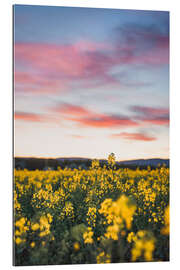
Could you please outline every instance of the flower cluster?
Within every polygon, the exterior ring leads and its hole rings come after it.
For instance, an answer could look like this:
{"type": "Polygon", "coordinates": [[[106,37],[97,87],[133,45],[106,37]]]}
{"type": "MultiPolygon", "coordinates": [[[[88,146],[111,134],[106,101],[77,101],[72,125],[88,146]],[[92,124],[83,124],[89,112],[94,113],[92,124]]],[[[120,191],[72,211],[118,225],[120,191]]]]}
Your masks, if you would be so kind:
{"type": "Polygon", "coordinates": [[[143,257],[145,261],[152,261],[153,259],[153,252],[155,248],[155,240],[152,234],[147,231],[143,230],[139,230],[141,231],[138,231],[135,237],[133,238],[134,242],[133,247],[131,251],[132,257],[132,261],[136,261],[138,258],[143,257]]]}
{"type": "Polygon", "coordinates": [[[133,220],[133,216],[136,210],[136,206],[130,202],[130,200],[127,196],[123,195],[115,202],[109,199],[106,199],[101,205],[101,210],[100,208],[99,213],[104,214],[107,220],[108,224],[112,223],[112,225],[108,226],[106,231],[105,236],[114,240],[118,240],[118,232],[126,227],[128,231],[131,227],[132,221],[133,220]]]}
{"type": "Polygon", "coordinates": [[[93,238],[92,238],[94,234],[94,232],[93,232],[91,227],[88,227],[88,229],[85,233],[84,231],[83,237],[85,245],[86,244],[92,244],[93,242],[93,238]]]}
{"type": "Polygon", "coordinates": [[[107,263],[111,263],[110,255],[109,254],[105,254],[104,250],[103,252],[100,253],[97,257],[97,263],[100,264],[107,263]]]}
{"type": "Polygon", "coordinates": [[[21,218],[15,222],[15,228],[16,226],[15,235],[15,241],[17,245],[22,244],[20,243],[25,243],[26,241],[26,233],[29,229],[29,227],[27,223],[27,218],[21,217],[23,218],[21,218]]]}
{"type": "Polygon", "coordinates": [[[15,265],[21,265],[87,263],[94,263],[142,261],[169,261],[169,168],[159,167],[155,169],[135,169],[119,168],[112,153],[104,165],[98,160],[93,161],[91,166],[86,169],[79,168],[75,169],[66,168],[62,169],[42,171],[15,170],[14,175],[14,227],[15,265]]]}
{"type": "Polygon", "coordinates": [[[169,214],[170,210],[169,209],[169,205],[168,205],[165,210],[164,217],[164,222],[165,226],[161,229],[161,233],[165,235],[169,235],[169,225],[170,227],[169,214]]]}
{"type": "Polygon", "coordinates": [[[87,221],[89,226],[95,227],[96,223],[96,208],[94,207],[89,207],[87,215],[87,221]]]}

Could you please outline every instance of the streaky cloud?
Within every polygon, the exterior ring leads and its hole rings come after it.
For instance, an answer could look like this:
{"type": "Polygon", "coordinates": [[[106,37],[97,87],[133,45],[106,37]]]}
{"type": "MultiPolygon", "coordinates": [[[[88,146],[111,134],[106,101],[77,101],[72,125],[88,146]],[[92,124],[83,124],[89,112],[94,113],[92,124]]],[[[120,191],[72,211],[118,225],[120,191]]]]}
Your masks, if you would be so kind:
{"type": "Polygon", "coordinates": [[[80,127],[84,127],[105,128],[113,128],[117,127],[121,128],[138,126],[139,124],[135,121],[126,116],[120,115],[111,115],[90,110],[90,109],[85,108],[82,106],[77,106],[69,104],[61,104],[59,105],[49,109],[56,113],[61,115],[62,118],[67,121],[72,121],[77,123],[80,127]]]}
{"type": "Polygon", "coordinates": [[[117,139],[120,138],[127,140],[143,141],[153,141],[157,139],[156,137],[145,135],[147,134],[139,133],[135,133],[121,132],[123,133],[113,134],[109,137],[117,139]]]}
{"type": "Polygon", "coordinates": [[[168,125],[169,123],[169,108],[165,108],[159,107],[159,108],[140,106],[130,106],[130,110],[137,114],[136,115],[134,118],[142,123],[148,124],[159,125],[168,125]]]}
{"type": "Polygon", "coordinates": [[[57,122],[57,119],[52,117],[48,115],[40,114],[36,113],[24,112],[16,111],[14,114],[14,118],[17,122],[17,120],[28,122],[46,123],[57,122]]]}

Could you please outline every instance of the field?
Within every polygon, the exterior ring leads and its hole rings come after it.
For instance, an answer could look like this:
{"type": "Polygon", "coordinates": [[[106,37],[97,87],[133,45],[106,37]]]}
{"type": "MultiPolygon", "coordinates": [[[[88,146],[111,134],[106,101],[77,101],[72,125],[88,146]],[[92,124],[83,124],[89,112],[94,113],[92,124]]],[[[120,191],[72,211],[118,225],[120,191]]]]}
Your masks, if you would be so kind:
{"type": "Polygon", "coordinates": [[[86,170],[82,169],[64,169],[41,171],[15,170],[14,175],[14,265],[29,265],[103,263],[158,261],[169,261],[169,169],[163,166],[155,169],[148,168],[144,170],[116,169],[114,155],[109,155],[107,166],[101,167],[98,160],[94,160],[90,168],[86,170]]]}

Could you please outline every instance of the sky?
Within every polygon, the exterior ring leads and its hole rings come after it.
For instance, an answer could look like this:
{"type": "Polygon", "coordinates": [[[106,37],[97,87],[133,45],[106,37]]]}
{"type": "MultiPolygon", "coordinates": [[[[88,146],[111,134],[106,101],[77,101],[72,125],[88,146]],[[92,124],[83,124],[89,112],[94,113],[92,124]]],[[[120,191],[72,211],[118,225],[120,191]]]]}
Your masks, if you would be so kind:
{"type": "Polygon", "coordinates": [[[143,158],[169,158],[169,13],[164,11],[147,11],[111,9],[80,8],[20,5],[14,5],[14,12],[14,149],[15,156],[52,157],[73,157],[106,158],[111,152],[115,153],[117,160],[125,160],[143,158]]]}

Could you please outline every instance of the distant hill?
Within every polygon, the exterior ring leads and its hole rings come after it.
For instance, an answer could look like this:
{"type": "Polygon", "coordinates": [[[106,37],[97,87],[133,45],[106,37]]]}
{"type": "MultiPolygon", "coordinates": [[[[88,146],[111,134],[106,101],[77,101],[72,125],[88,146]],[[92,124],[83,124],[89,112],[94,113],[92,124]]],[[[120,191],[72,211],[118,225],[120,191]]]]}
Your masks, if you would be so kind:
{"type": "MultiPolygon", "coordinates": [[[[38,170],[55,169],[55,171],[58,167],[65,168],[65,167],[70,168],[79,168],[80,165],[82,169],[87,169],[91,166],[92,160],[92,159],[77,157],[66,158],[66,157],[57,158],[53,159],[53,158],[48,159],[44,158],[33,158],[19,157],[15,157],[14,160],[14,166],[15,168],[33,170],[40,169],[38,170]]],[[[155,158],[153,159],[140,159],[134,160],[120,161],[116,161],[116,167],[119,168],[128,168],[135,169],[138,167],[141,169],[147,168],[149,166],[152,168],[156,168],[159,164],[160,166],[164,165],[169,168],[169,159],[159,159],[155,158]]],[[[107,164],[107,160],[103,159],[99,159],[101,167],[105,164],[107,164]]]]}
{"type": "Polygon", "coordinates": [[[156,158],[152,159],[142,159],[132,160],[117,162],[119,165],[129,165],[144,166],[153,166],[157,167],[159,165],[161,166],[165,164],[168,168],[169,166],[169,159],[159,159],[156,158]]]}

